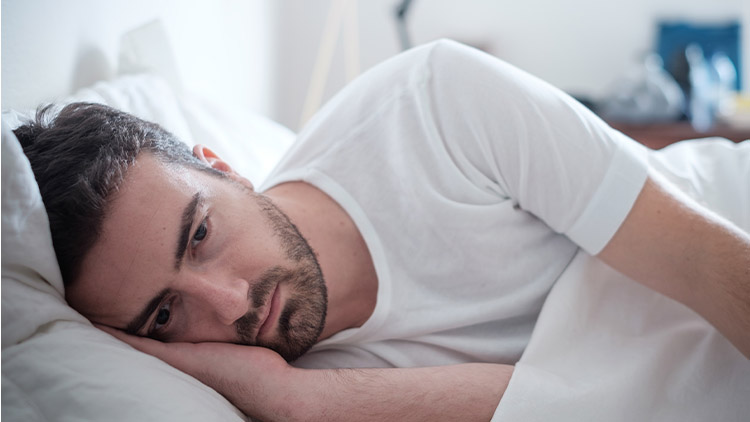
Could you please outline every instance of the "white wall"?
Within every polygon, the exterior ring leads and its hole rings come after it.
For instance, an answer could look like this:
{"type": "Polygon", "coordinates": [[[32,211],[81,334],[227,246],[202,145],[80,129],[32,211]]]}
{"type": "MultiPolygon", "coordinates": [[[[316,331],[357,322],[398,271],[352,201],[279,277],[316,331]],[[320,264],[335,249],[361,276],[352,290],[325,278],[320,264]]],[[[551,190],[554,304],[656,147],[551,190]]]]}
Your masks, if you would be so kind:
{"type": "MultiPolygon", "coordinates": [[[[745,29],[743,43],[745,90],[750,86],[750,0],[632,0],[624,1],[602,0],[414,0],[409,14],[412,39],[417,44],[443,37],[448,37],[476,45],[570,92],[596,98],[602,96],[611,84],[655,45],[656,22],[661,19],[689,19],[696,22],[711,23],[740,18],[745,29]]],[[[277,37],[273,116],[293,129],[298,127],[311,73],[329,7],[338,0],[279,0],[274,3],[274,24],[277,37]]],[[[392,14],[398,0],[357,0],[361,69],[365,69],[400,51],[392,14]]],[[[325,99],[329,97],[345,84],[343,44],[339,41],[325,91],[325,99]]]]}
{"type": "Polygon", "coordinates": [[[242,105],[266,114],[270,112],[270,53],[272,44],[270,40],[270,3],[265,0],[227,0],[209,1],[187,0],[2,0],[2,108],[27,108],[69,93],[94,81],[114,77],[117,71],[120,35],[156,18],[161,19],[171,42],[184,85],[190,90],[197,91],[218,100],[242,105]]]}
{"type": "MultiPolygon", "coordinates": [[[[186,87],[219,100],[242,105],[272,117],[295,130],[299,128],[304,101],[330,6],[340,0],[2,0],[2,107],[32,107],[54,95],[61,96],[98,79],[113,77],[116,72],[120,34],[159,17],[167,28],[186,87]]],[[[413,0],[409,24],[414,42],[420,44],[443,36],[474,44],[570,92],[593,97],[601,96],[610,84],[634,64],[642,54],[654,47],[655,22],[659,19],[691,19],[701,23],[740,18],[744,26],[744,88],[750,92],[750,1],[746,0],[430,0],[413,0]]],[[[356,5],[360,70],[364,70],[400,51],[392,14],[399,0],[342,0],[356,5]]],[[[344,42],[338,41],[322,99],[329,98],[349,80],[344,67],[344,42]]]]}

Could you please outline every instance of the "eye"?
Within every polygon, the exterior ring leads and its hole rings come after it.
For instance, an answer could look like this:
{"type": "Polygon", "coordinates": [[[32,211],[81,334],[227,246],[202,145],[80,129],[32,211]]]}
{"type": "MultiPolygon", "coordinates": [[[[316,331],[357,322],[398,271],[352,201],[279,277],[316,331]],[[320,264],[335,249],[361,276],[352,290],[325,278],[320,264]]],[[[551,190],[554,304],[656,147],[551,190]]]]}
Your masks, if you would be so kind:
{"type": "Polygon", "coordinates": [[[161,329],[169,322],[171,315],[171,310],[170,312],[171,305],[171,301],[167,301],[160,307],[154,320],[153,331],[157,331],[161,329]]]}
{"type": "Polygon", "coordinates": [[[201,222],[192,238],[191,243],[191,247],[194,248],[198,246],[206,237],[208,233],[207,218],[201,222]]]}

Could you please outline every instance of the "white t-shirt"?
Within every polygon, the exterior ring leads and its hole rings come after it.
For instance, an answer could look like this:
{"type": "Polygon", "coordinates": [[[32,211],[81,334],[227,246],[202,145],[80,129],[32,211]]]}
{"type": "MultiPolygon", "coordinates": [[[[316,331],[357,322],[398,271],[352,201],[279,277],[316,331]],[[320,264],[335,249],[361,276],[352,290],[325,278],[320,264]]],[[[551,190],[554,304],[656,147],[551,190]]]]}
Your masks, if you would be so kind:
{"type": "Polygon", "coordinates": [[[473,362],[516,363],[526,346],[547,293],[580,248],[596,255],[608,242],[627,215],[647,176],[647,150],[613,129],[561,91],[497,59],[454,42],[440,41],[403,53],[370,70],[328,103],[299,135],[299,139],[269,177],[261,191],[286,181],[301,180],[316,186],[338,202],[353,219],[369,248],[378,277],[377,305],[370,319],[360,328],[343,331],[322,342],[295,363],[304,367],[407,367],[473,362]]]}

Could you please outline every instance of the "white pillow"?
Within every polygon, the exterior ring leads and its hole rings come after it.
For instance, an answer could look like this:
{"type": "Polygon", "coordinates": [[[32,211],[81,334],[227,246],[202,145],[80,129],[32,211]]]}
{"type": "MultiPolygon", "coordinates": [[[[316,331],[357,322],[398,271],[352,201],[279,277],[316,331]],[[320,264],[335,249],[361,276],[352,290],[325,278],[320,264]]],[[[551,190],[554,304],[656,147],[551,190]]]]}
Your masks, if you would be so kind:
{"type": "Polygon", "coordinates": [[[86,320],[64,302],[63,283],[52,245],[47,216],[29,163],[22,151],[20,145],[7,124],[3,121],[2,126],[2,333],[3,371],[5,371],[5,349],[30,337],[42,326],[50,321],[63,320],[85,322],[86,320]]]}
{"type": "MultiPolygon", "coordinates": [[[[151,420],[200,421],[212,420],[233,421],[247,420],[244,415],[214,390],[157,359],[139,352],[96,328],[65,303],[63,285],[52,245],[46,214],[30,165],[10,128],[20,123],[28,112],[4,112],[2,132],[2,416],[8,420],[113,421],[151,420]]],[[[152,75],[136,75],[98,84],[62,101],[82,100],[105,103],[159,123],[190,144],[197,138],[210,146],[214,138],[223,141],[216,151],[228,157],[248,159],[234,164],[236,168],[247,168],[257,178],[263,178],[295,137],[291,131],[249,111],[229,110],[224,115],[221,106],[194,99],[177,98],[163,81],[152,75]],[[231,143],[232,138],[247,140],[244,144],[231,143]]]]}
{"type": "Polygon", "coordinates": [[[231,108],[205,98],[195,97],[185,97],[181,104],[190,132],[190,137],[185,141],[192,145],[198,143],[208,146],[232,166],[235,171],[249,179],[256,187],[262,184],[294,140],[296,136],[292,131],[278,123],[257,114],[236,108],[231,108]]]}
{"type": "MultiPolygon", "coordinates": [[[[227,106],[204,97],[183,93],[178,96],[164,79],[154,74],[144,73],[121,76],[113,81],[99,82],[57,102],[59,104],[81,101],[106,104],[144,119],[161,125],[191,147],[197,143],[207,145],[228,162],[238,172],[252,181],[256,186],[260,186],[275,165],[297,137],[294,132],[274,121],[248,109],[227,106]]],[[[34,114],[35,110],[11,110],[3,113],[3,120],[13,129],[34,114]]]]}

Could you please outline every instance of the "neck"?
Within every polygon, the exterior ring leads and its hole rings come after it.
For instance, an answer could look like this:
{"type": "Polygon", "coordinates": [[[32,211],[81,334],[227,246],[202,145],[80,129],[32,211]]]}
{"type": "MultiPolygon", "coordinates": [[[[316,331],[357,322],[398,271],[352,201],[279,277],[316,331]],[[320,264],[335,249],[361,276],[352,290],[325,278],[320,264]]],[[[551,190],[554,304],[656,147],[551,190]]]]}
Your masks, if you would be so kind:
{"type": "Polygon", "coordinates": [[[328,310],[324,329],[319,339],[323,340],[344,329],[359,327],[369,318],[375,308],[378,284],[372,260],[366,245],[356,226],[347,213],[334,200],[318,189],[306,183],[300,182],[291,182],[276,186],[265,193],[293,222],[315,252],[323,274],[328,292],[328,310]]]}

